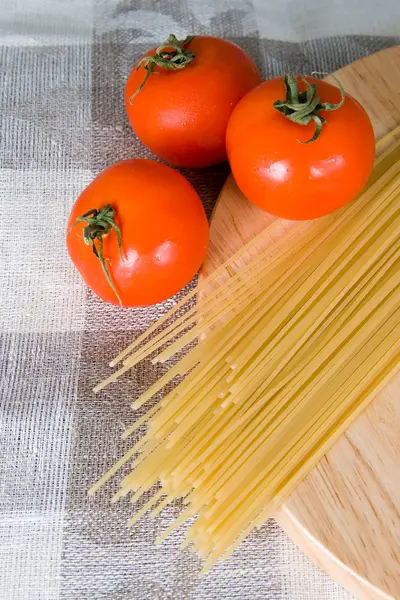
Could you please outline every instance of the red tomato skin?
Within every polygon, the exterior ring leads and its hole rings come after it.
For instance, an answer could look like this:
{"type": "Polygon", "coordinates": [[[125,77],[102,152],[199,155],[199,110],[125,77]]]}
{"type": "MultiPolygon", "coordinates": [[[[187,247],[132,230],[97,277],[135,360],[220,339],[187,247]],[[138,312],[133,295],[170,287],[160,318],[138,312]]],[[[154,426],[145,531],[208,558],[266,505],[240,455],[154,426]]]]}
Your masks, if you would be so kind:
{"type": "MultiPolygon", "coordinates": [[[[318,139],[308,144],[301,144],[299,140],[306,141],[312,137],[316,125],[312,122],[305,126],[295,124],[273,108],[273,101],[286,97],[282,78],[274,78],[263,83],[239,102],[233,113],[228,126],[226,139],[228,156],[233,175],[239,187],[248,200],[265,211],[276,216],[293,220],[305,220],[320,217],[333,211],[353,200],[366,184],[374,164],[375,144],[373,128],[367,113],[357,100],[346,94],[345,104],[337,110],[320,112],[327,120],[318,139]]],[[[317,93],[322,102],[337,103],[340,99],[340,90],[335,86],[312,77],[307,77],[307,81],[317,85],[317,93]]],[[[306,87],[300,82],[300,91],[306,87]]]]}
{"type": "MultiPolygon", "coordinates": [[[[206,167],[226,161],[225,135],[228,122],[234,107],[243,96],[261,82],[261,77],[255,64],[245,51],[232,43],[215,37],[197,36],[188,47],[196,54],[193,62],[182,70],[168,71],[158,68],[148,79],[143,88],[133,100],[133,104],[129,100],[146,77],[144,68],[137,69],[137,63],[128,77],[125,93],[125,105],[129,121],[140,140],[158,156],[173,165],[188,167],[206,167]]],[[[154,48],[145,55],[155,55],[154,48]]]]}
{"type": "Polygon", "coordinates": [[[158,303],[170,297],[190,282],[204,260],[207,251],[209,227],[201,200],[192,185],[180,174],[169,167],[153,161],[144,159],[131,159],[114,164],[99,174],[79,196],[72,209],[67,228],[67,246],[70,257],[86,283],[100,298],[109,303],[119,305],[118,299],[105,278],[99,261],[94,255],[91,248],[85,244],[82,235],[84,224],[73,226],[77,218],[93,208],[98,209],[110,203],[116,212],[115,221],[121,230],[124,261],[120,258],[115,231],[104,237],[104,253],[111,276],[121,298],[123,307],[139,307],[158,303]]]}

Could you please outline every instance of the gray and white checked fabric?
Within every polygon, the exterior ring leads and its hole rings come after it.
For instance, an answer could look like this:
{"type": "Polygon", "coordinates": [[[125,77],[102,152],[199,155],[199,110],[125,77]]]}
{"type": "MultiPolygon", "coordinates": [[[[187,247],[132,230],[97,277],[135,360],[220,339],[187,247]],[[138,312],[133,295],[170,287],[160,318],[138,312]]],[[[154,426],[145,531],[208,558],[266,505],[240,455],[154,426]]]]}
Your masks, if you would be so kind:
{"type": "MultiPolygon", "coordinates": [[[[177,532],[161,547],[153,546],[157,532],[170,521],[176,508],[166,510],[155,524],[145,517],[131,533],[125,525],[134,508],[123,502],[112,507],[108,501],[116,483],[111,483],[92,500],[85,495],[88,487],[125,449],[118,436],[134,417],[128,405],[160,372],[148,363],[97,397],[91,393],[92,386],[108,374],[107,361],[167,309],[171,302],[145,310],[120,310],[103,304],[86,290],[68,260],[64,240],[65,224],[74,199],[95,174],[112,162],[131,156],[151,156],[130,131],[123,107],[123,86],[129,70],[142,51],[173,33],[216,34],[237,42],[252,55],[266,77],[281,72],[283,62],[296,71],[331,71],[371,52],[399,43],[400,4],[395,0],[378,3],[373,0],[252,0],[16,0],[0,0],[0,536],[0,600],[348,600],[352,597],[317,569],[291,542],[272,520],[243,543],[227,562],[216,567],[208,577],[198,578],[199,561],[193,554],[177,550],[183,533],[177,532]]],[[[198,172],[184,171],[199,191],[209,215],[227,172],[226,164],[198,172]]]]}

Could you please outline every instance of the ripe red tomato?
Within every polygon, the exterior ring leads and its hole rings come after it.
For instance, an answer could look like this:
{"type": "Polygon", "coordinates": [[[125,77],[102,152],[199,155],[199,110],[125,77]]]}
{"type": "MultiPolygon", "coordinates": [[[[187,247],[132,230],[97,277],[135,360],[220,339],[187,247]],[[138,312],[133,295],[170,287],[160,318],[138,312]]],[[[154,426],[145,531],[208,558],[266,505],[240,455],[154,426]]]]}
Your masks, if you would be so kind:
{"type": "MultiPolygon", "coordinates": [[[[127,79],[125,95],[126,110],[130,123],[140,140],[157,155],[171,164],[188,167],[204,167],[226,161],[225,135],[228,121],[234,107],[245,94],[261,82],[261,77],[253,61],[241,48],[230,42],[215,37],[197,36],[185,46],[187,52],[194,53],[194,58],[190,58],[190,64],[181,69],[165,70],[157,65],[153,73],[148,77],[142,89],[133,97],[145,79],[146,69],[142,65],[138,70],[138,62],[127,79]]],[[[155,56],[157,49],[153,49],[144,56],[155,56]]]]}
{"type": "MultiPolygon", "coordinates": [[[[346,94],[343,105],[335,110],[320,112],[320,116],[327,119],[317,140],[306,143],[313,135],[316,125],[312,119],[308,125],[301,125],[293,122],[273,107],[275,100],[285,100],[285,88],[283,78],[275,78],[263,83],[240,101],[233,113],[227,129],[227,152],[233,175],[239,187],[248,200],[271,214],[284,218],[296,220],[312,219],[330,213],[354,199],[366,183],[373,167],[375,149],[374,132],[368,115],[358,101],[346,94]]],[[[341,98],[340,88],[313,77],[306,77],[307,83],[316,85],[316,94],[321,102],[338,103],[341,98]]],[[[307,86],[301,79],[297,78],[300,92],[304,92],[307,86]]]]}
{"type": "Polygon", "coordinates": [[[74,205],[68,222],[67,245],[71,259],[87,284],[101,299],[113,304],[119,304],[118,296],[123,307],[138,307],[160,302],[177,292],[191,280],[204,260],[208,244],[208,223],[200,198],[192,186],[183,176],[167,166],[146,159],[131,159],[114,164],[98,175],[94,180],[80,195],[74,205]],[[95,253],[101,256],[101,249],[105,262],[106,271],[95,253]],[[119,249],[118,236],[119,231],[121,240],[121,254],[119,249]],[[107,281],[107,271],[111,279],[107,281]]]}

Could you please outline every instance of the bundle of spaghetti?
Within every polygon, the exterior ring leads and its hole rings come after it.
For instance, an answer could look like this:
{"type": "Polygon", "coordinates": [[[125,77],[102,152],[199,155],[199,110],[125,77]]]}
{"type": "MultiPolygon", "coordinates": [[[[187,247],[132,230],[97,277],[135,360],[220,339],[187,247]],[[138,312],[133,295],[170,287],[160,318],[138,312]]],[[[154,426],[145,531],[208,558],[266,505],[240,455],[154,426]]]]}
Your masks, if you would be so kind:
{"type": "Polygon", "coordinates": [[[133,503],[159,486],[156,492],[131,519],[130,526],[149,510],[155,515],[176,498],[183,498],[185,507],[180,516],[160,537],[160,542],[177,526],[197,514],[185,540],[205,558],[205,570],[233,549],[255,527],[259,526],[279,506],[372,398],[400,368],[400,309],[398,305],[400,278],[400,154],[398,145],[388,149],[377,163],[367,189],[350,205],[330,216],[311,223],[287,225],[285,233],[279,220],[203,282],[199,302],[192,302],[196,292],[191,292],[169,313],[118,357],[124,363],[117,376],[150,355],[153,362],[168,362],[173,366],[132,405],[137,410],[179,377],[187,376],[124,433],[126,438],[148,420],[147,432],[91,490],[91,494],[135,455],[136,459],[113,499],[130,494],[133,503]]]}

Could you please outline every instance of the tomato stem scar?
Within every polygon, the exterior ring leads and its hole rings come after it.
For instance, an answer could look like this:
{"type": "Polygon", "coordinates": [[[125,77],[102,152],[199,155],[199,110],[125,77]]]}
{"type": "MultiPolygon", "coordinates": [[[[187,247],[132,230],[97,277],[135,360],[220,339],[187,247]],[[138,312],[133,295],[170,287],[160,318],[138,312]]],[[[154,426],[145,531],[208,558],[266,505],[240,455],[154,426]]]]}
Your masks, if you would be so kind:
{"type": "MultiPolygon", "coordinates": [[[[333,76],[337,83],[341,94],[341,100],[337,103],[321,102],[320,98],[317,94],[317,88],[316,84],[310,84],[304,76],[300,78],[307,86],[305,91],[300,92],[298,87],[299,79],[295,77],[292,73],[285,73],[283,81],[285,86],[286,94],[285,100],[277,100],[273,103],[273,107],[287,118],[295,123],[302,125],[307,125],[313,120],[315,124],[315,131],[312,137],[308,140],[304,142],[297,140],[301,143],[307,144],[316,140],[321,133],[323,125],[328,121],[324,117],[320,115],[320,111],[333,111],[342,107],[345,101],[345,93],[343,87],[338,79],[333,76]]],[[[326,75],[326,73],[313,72],[312,74],[322,74],[326,75]]]]}
{"type": "Polygon", "coordinates": [[[188,66],[196,56],[192,51],[186,48],[196,36],[188,36],[180,43],[174,34],[170,34],[167,41],[162,44],[157,48],[154,56],[145,56],[138,62],[137,71],[143,66],[146,71],[145,78],[136,91],[129,99],[131,105],[134,99],[144,87],[150,75],[154,72],[156,67],[166,70],[179,70],[188,66]]]}
{"type": "Polygon", "coordinates": [[[123,259],[121,230],[114,220],[116,213],[113,207],[109,203],[98,210],[96,209],[91,209],[77,219],[72,228],[82,222],[87,223],[83,230],[83,238],[86,244],[91,247],[94,254],[99,260],[107,280],[110,286],[117,298],[121,307],[122,301],[112,280],[106,261],[111,259],[105,258],[103,252],[103,237],[108,235],[113,229],[116,233],[119,251],[122,261],[123,259]],[[97,240],[98,246],[95,245],[97,240]]]}

